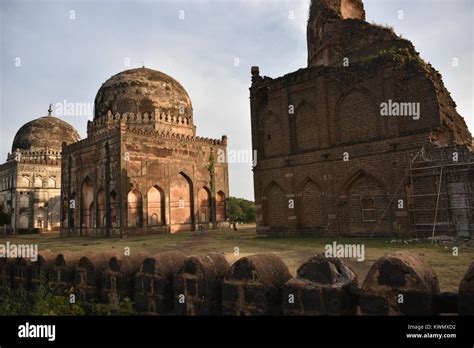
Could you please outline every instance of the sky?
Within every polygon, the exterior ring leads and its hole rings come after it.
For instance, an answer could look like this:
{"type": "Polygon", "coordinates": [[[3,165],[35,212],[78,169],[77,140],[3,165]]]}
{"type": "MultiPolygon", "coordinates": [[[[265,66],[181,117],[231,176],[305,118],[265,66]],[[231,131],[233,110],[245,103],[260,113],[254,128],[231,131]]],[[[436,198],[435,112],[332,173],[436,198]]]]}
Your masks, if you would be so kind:
{"type": "MultiPolygon", "coordinates": [[[[229,151],[244,153],[251,150],[249,90],[251,77],[250,70],[253,65],[259,66],[261,75],[278,77],[307,66],[306,27],[310,0],[83,0],[79,1],[25,0],[0,0],[0,163],[5,161],[16,132],[24,123],[47,114],[48,104],[69,103],[90,107],[101,84],[113,75],[121,71],[142,66],[162,71],[175,78],[184,86],[192,100],[198,135],[215,139],[227,134],[229,151]]],[[[364,0],[367,21],[392,26],[396,33],[412,41],[422,58],[429,62],[442,74],[444,82],[471,130],[474,131],[473,95],[473,66],[474,0],[364,0]]],[[[229,163],[230,195],[253,200],[253,181],[250,163],[229,163]]],[[[65,114],[57,116],[72,124],[85,138],[88,113],[79,111],[74,115],[65,114]]]]}

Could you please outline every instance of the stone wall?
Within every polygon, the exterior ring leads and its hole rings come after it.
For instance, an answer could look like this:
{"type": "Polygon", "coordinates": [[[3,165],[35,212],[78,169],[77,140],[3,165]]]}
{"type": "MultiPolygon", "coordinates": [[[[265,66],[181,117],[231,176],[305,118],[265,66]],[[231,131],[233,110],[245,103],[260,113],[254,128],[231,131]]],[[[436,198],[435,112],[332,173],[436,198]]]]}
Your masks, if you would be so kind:
{"type": "Polygon", "coordinates": [[[60,200],[61,180],[60,152],[50,150],[38,151],[17,150],[14,154],[19,157],[10,156],[9,161],[0,166],[0,204],[6,212],[12,213],[12,219],[11,228],[13,233],[33,233],[53,231],[60,231],[60,216],[61,204],[60,200]]]}
{"type": "MultiPolygon", "coordinates": [[[[114,123],[111,127],[94,131],[88,138],[64,148],[62,164],[62,199],[63,203],[61,233],[65,236],[116,236],[145,234],[172,233],[197,229],[197,225],[201,224],[206,228],[217,228],[227,218],[225,209],[218,210],[218,202],[225,202],[229,194],[227,162],[219,163],[219,155],[227,153],[227,138],[224,136],[219,140],[167,133],[114,123]],[[76,204],[71,207],[71,200],[76,204]]],[[[114,116],[120,120],[122,116],[118,114],[114,116]]]]}
{"type": "Polygon", "coordinates": [[[79,253],[54,255],[45,252],[34,262],[18,259],[0,259],[0,294],[8,289],[24,293],[33,292],[39,285],[40,278],[49,284],[55,294],[65,296],[64,301],[70,302],[70,294],[75,294],[77,303],[87,308],[92,303],[107,303],[115,307],[126,297],[134,301],[136,313],[144,315],[356,315],[428,315],[447,314],[474,315],[474,263],[468,269],[459,286],[459,293],[440,293],[437,275],[417,254],[409,252],[398,252],[381,257],[373,264],[361,286],[354,272],[341,259],[324,257],[321,253],[312,257],[298,268],[296,277],[292,277],[283,261],[273,254],[257,254],[239,259],[231,267],[222,254],[197,255],[187,257],[179,251],[168,251],[149,256],[121,257],[111,254],[99,253],[81,257],[79,253]]]}

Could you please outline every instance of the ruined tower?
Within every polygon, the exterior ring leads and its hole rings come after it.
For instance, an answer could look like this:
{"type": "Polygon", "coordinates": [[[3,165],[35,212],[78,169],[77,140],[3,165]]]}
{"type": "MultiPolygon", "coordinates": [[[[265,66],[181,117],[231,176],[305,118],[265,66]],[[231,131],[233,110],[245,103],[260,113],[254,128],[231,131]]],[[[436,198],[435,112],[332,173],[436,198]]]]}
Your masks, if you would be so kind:
{"type": "Polygon", "coordinates": [[[258,232],[268,234],[407,234],[426,235],[437,229],[451,234],[470,235],[474,233],[474,200],[472,156],[472,136],[437,71],[422,60],[410,41],[397,36],[390,28],[367,23],[362,0],[312,0],[307,30],[308,50],[308,67],[278,78],[262,77],[258,67],[252,67],[251,106],[252,144],[258,155],[258,163],[254,170],[254,180],[258,232]],[[419,182],[413,170],[421,162],[437,167],[419,182]],[[454,152],[460,163],[448,162],[454,152]],[[461,163],[466,170],[453,172],[461,163]]]}

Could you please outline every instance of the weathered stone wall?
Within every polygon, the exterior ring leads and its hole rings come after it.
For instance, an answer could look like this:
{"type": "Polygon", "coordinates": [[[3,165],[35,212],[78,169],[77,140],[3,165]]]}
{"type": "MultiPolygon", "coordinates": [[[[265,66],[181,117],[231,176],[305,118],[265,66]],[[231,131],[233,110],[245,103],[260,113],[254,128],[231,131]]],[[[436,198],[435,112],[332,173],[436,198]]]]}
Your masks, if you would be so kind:
{"type": "Polygon", "coordinates": [[[37,232],[60,231],[60,213],[61,205],[60,201],[61,181],[60,153],[55,151],[32,152],[24,150],[18,152],[18,161],[13,159],[4,164],[0,165],[0,203],[7,212],[13,212],[11,227],[14,233],[28,233],[37,232]]]}
{"type": "Polygon", "coordinates": [[[120,133],[118,129],[111,129],[63,148],[63,154],[61,166],[62,177],[61,190],[61,236],[115,236],[120,235],[120,229],[124,207],[122,203],[122,194],[120,181],[122,174],[120,170],[121,166],[120,133]]]}
{"type": "Polygon", "coordinates": [[[184,230],[194,230],[199,223],[206,228],[215,228],[226,219],[225,209],[217,215],[217,201],[224,202],[229,194],[227,163],[218,163],[219,152],[226,153],[226,138],[215,140],[190,137],[179,137],[173,138],[153,132],[148,132],[124,126],[101,131],[84,140],[63,149],[62,176],[63,223],[62,235],[93,236],[116,236],[159,233],[172,233],[184,230]],[[75,207],[71,208],[70,203],[72,199],[75,203],[75,207]]]}
{"type": "Polygon", "coordinates": [[[174,297],[174,276],[183,266],[186,259],[186,255],[179,251],[169,251],[156,254],[145,259],[135,277],[135,310],[140,313],[165,315],[173,313],[174,297]]]}
{"type": "Polygon", "coordinates": [[[282,289],[284,284],[292,277],[287,267],[280,258],[272,254],[259,254],[242,258],[235,262],[227,273],[223,283],[223,314],[228,315],[277,315],[282,314],[282,289]]]}
{"type": "Polygon", "coordinates": [[[108,253],[91,254],[78,259],[79,253],[42,256],[36,263],[21,259],[0,259],[0,306],[2,301],[1,292],[8,290],[24,294],[31,293],[39,286],[39,277],[52,288],[53,293],[64,296],[64,302],[69,303],[71,294],[75,294],[77,303],[87,309],[94,303],[107,303],[115,307],[127,297],[134,302],[136,312],[140,314],[167,315],[387,315],[426,315],[447,314],[474,315],[474,263],[468,269],[459,286],[459,293],[440,293],[437,275],[416,253],[398,252],[380,258],[372,266],[361,287],[354,272],[339,258],[325,258],[322,254],[313,257],[299,267],[296,277],[292,277],[283,261],[273,254],[258,254],[239,259],[231,267],[222,254],[197,255],[188,257],[177,251],[167,251],[150,256],[121,257],[108,253]]]}

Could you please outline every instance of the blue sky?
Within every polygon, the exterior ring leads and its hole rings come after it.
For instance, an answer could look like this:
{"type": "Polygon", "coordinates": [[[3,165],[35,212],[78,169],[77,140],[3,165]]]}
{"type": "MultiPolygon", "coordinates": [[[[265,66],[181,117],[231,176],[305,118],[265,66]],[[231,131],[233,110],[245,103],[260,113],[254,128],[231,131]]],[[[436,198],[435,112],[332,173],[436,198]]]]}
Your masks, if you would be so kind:
{"type": "MultiPolygon", "coordinates": [[[[117,0],[48,1],[36,0],[1,0],[0,5],[1,12],[0,99],[0,162],[5,160],[16,132],[24,123],[46,114],[49,103],[67,102],[80,103],[93,103],[97,90],[106,79],[123,70],[143,65],[165,72],[180,81],[192,99],[198,135],[219,138],[225,133],[229,138],[229,150],[251,150],[249,101],[250,67],[258,64],[262,75],[277,77],[306,66],[306,28],[309,0],[149,0],[145,1],[117,0]],[[239,59],[239,65],[235,66],[235,58],[239,59]]],[[[470,128],[474,131],[473,98],[473,64],[474,1],[469,0],[364,0],[368,21],[392,26],[397,33],[412,41],[422,57],[442,73],[445,84],[470,128]],[[452,64],[454,57],[459,62],[457,67],[452,64]],[[403,20],[398,17],[403,10],[403,20]]],[[[250,164],[229,164],[231,195],[253,199],[253,184],[250,164]]],[[[86,133],[87,114],[60,117],[70,123],[85,137],[86,133]]]]}

